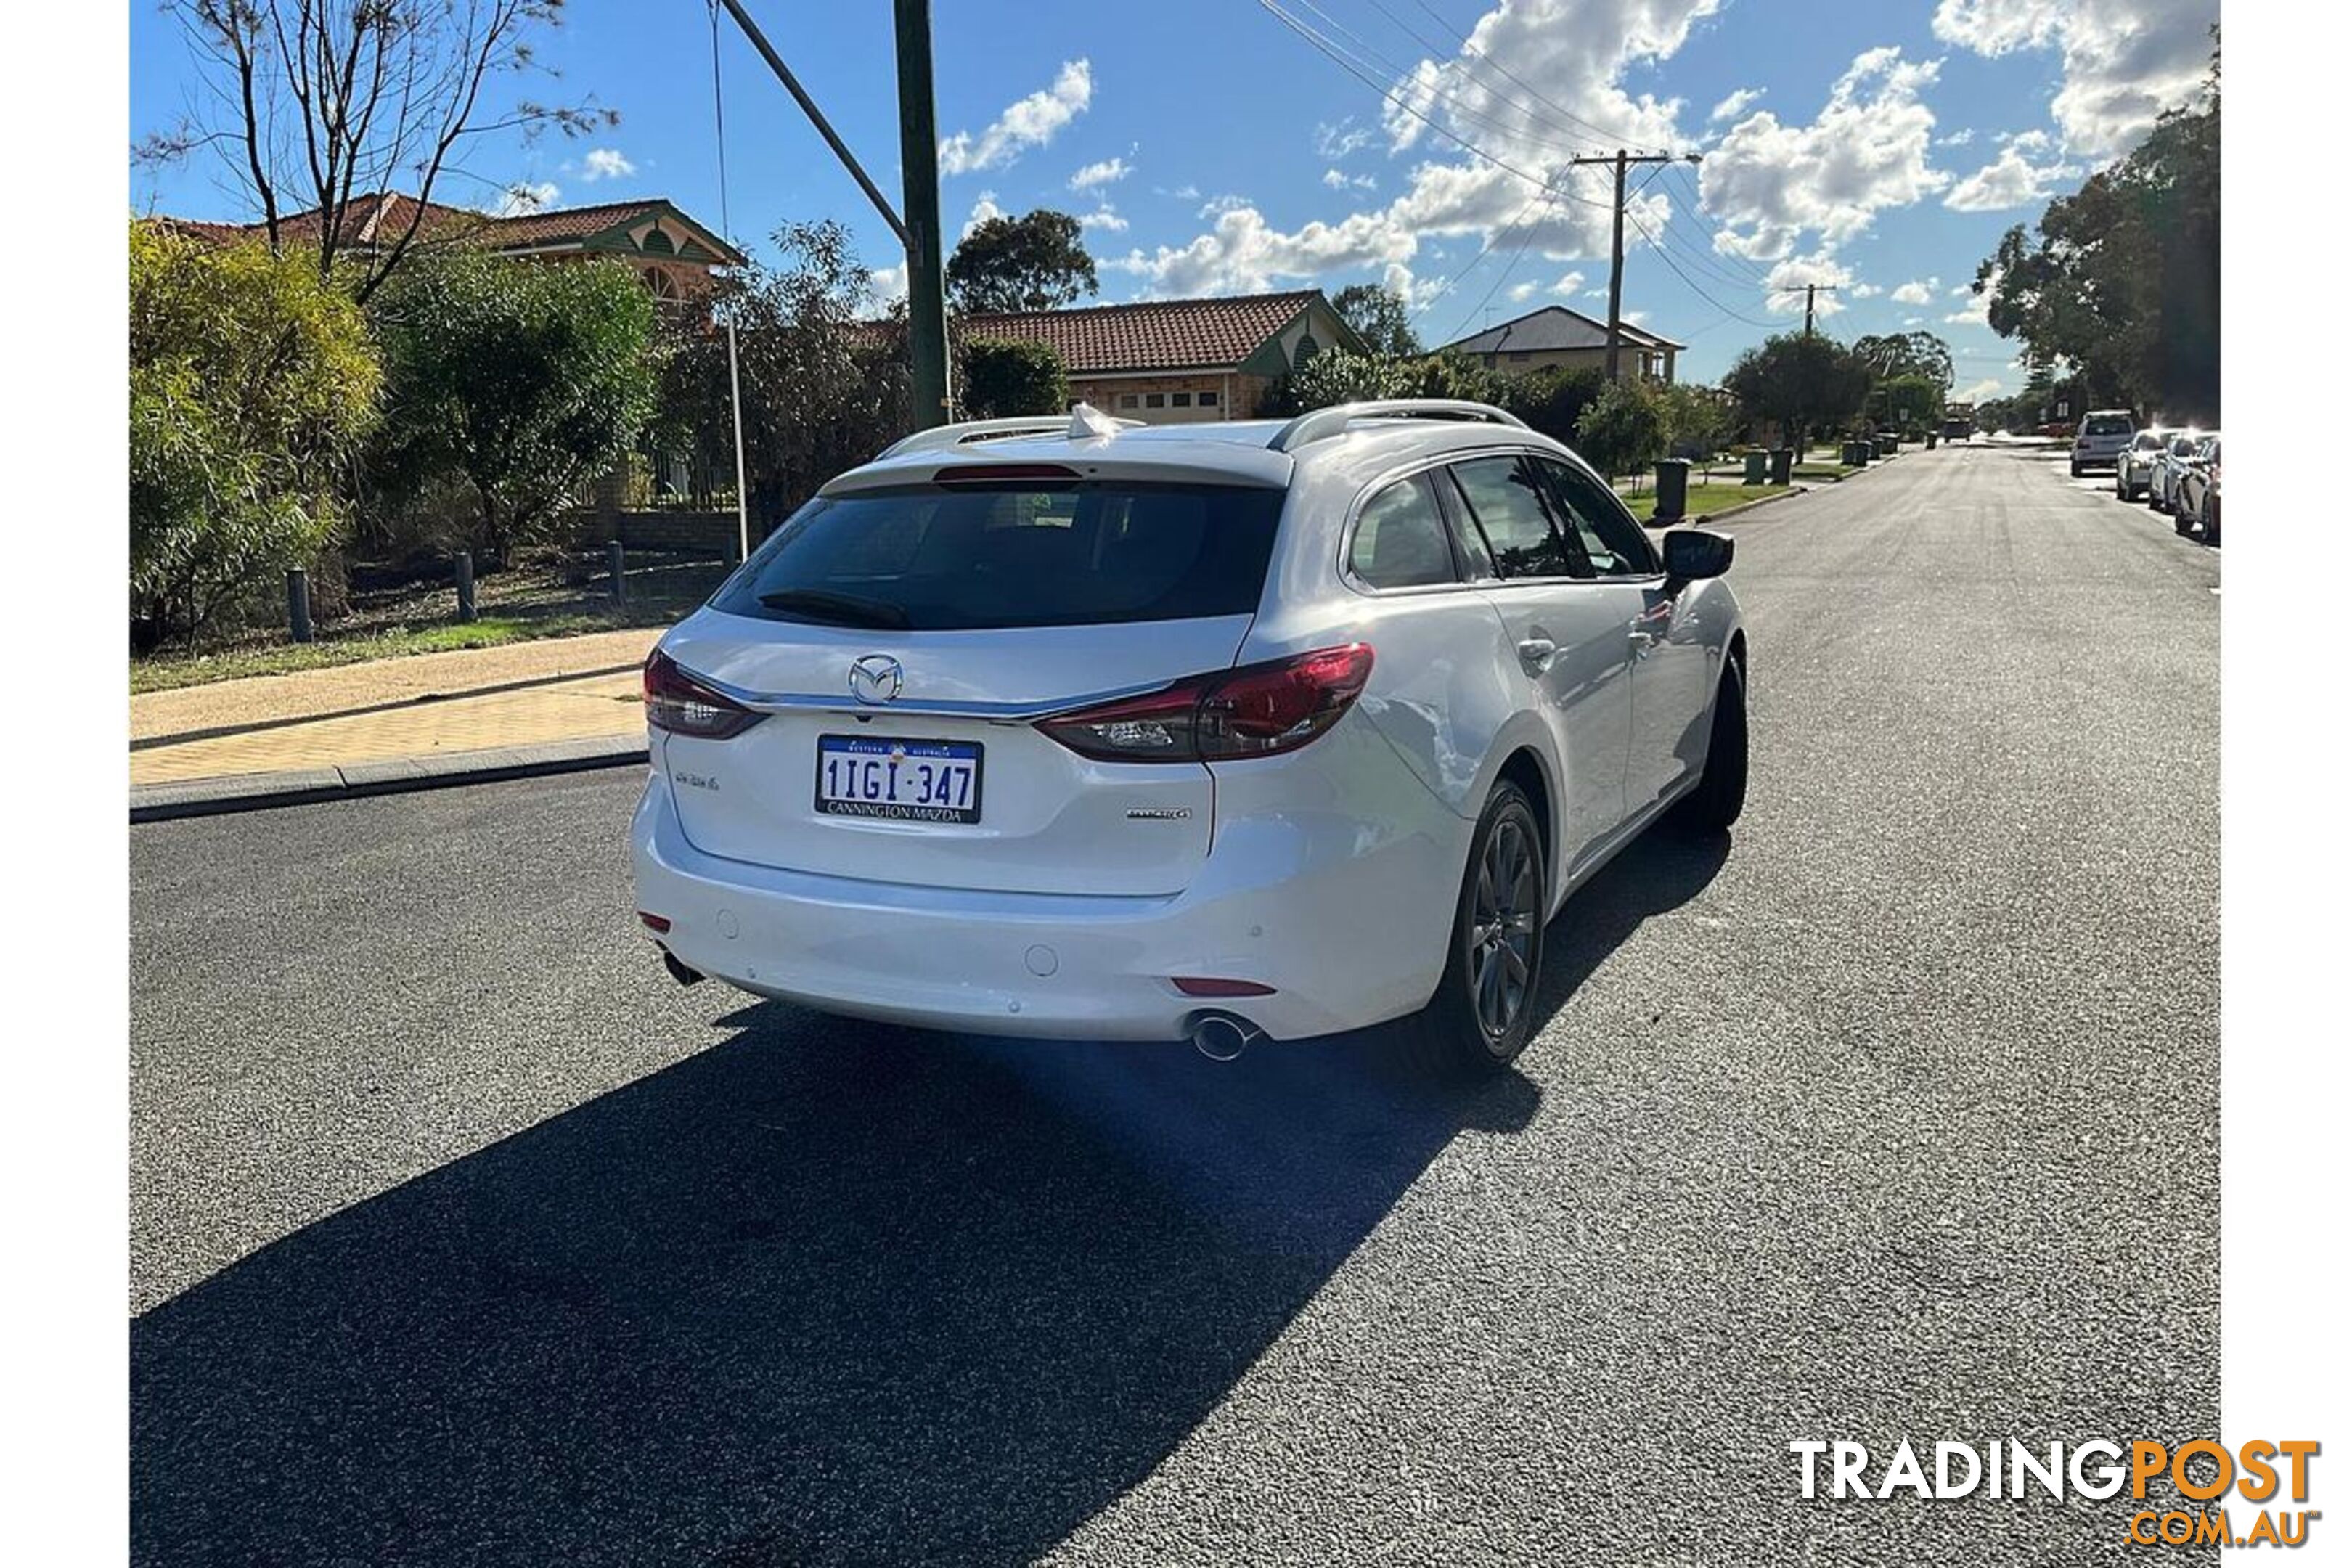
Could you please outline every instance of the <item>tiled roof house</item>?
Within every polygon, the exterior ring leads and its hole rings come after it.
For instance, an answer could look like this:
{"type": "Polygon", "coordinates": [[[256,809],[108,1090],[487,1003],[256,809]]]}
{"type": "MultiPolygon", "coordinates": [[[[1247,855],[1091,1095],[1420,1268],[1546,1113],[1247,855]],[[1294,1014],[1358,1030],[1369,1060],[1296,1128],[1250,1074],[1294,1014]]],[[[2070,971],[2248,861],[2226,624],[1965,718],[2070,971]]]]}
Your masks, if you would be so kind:
{"type": "Polygon", "coordinates": [[[1360,353],[1365,346],[1318,289],[1245,296],[1139,302],[1034,312],[967,315],[955,319],[959,336],[1040,342],[1055,349],[1065,367],[1073,397],[1114,414],[1157,424],[1251,416],[1272,382],[1322,350],[1339,347],[1360,353]]]}
{"type": "MultiPolygon", "coordinates": [[[[736,248],[663,198],[655,197],[500,216],[434,203],[420,204],[402,193],[377,193],[355,197],[344,209],[340,244],[358,249],[390,245],[415,221],[418,243],[471,243],[507,256],[552,261],[603,258],[625,260],[635,268],[658,300],[687,300],[702,291],[713,268],[739,265],[744,258],[736,248]]],[[[266,226],[165,218],[158,221],[178,232],[222,241],[262,236],[266,226]]],[[[281,217],[278,233],[287,243],[315,241],[324,225],[318,208],[281,217]]]]}

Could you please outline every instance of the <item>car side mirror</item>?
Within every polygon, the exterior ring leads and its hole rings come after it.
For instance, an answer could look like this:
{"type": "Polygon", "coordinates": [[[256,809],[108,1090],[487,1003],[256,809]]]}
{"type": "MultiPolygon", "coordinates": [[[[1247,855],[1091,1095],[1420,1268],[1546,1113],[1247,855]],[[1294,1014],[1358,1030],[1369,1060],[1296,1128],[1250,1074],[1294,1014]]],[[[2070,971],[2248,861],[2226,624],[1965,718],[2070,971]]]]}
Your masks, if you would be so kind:
{"type": "Polygon", "coordinates": [[[1679,582],[1719,577],[1729,570],[1734,555],[1734,541],[1728,536],[1706,531],[1688,528],[1670,530],[1662,535],[1666,575],[1679,582]]]}

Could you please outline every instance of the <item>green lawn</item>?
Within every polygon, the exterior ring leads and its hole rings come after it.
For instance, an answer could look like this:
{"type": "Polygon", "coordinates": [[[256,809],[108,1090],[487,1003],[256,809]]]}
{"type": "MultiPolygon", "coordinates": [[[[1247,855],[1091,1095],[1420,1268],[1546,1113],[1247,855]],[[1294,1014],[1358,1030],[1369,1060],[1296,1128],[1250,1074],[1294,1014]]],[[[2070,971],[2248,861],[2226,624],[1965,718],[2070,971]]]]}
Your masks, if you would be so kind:
{"type": "MultiPolygon", "coordinates": [[[[1685,516],[1701,517],[1761,499],[1790,493],[1787,487],[1727,484],[1720,481],[1712,484],[1689,486],[1685,497],[1685,516]]],[[[1656,499],[1654,488],[1647,488],[1642,496],[1623,498],[1635,517],[1646,523],[1654,519],[1656,499]]]]}
{"type": "Polygon", "coordinates": [[[455,621],[455,591],[446,585],[423,584],[353,596],[352,613],[339,621],[320,624],[312,643],[292,644],[283,629],[256,633],[198,650],[170,649],[131,661],[131,691],[137,694],[252,676],[287,673],[406,656],[673,623],[702,604],[730,568],[719,563],[651,563],[632,559],[626,602],[615,605],[603,583],[566,584],[557,569],[523,569],[485,575],[478,581],[478,620],[468,625],[455,621]]]}

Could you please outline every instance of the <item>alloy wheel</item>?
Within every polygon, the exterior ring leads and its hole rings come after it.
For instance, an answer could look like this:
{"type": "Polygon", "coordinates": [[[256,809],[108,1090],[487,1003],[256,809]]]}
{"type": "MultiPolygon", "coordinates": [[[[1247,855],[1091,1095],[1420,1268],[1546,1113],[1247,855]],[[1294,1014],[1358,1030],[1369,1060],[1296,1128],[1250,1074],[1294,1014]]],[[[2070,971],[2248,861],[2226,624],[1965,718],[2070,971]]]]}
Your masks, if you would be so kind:
{"type": "Polygon", "coordinates": [[[1483,1032],[1490,1040],[1502,1038],[1512,1028],[1528,1005],[1534,983],[1533,958],[1539,916],[1537,907],[1538,881],[1533,847],[1520,822],[1507,817],[1496,823],[1477,871],[1467,936],[1473,1002],[1483,1032]]]}

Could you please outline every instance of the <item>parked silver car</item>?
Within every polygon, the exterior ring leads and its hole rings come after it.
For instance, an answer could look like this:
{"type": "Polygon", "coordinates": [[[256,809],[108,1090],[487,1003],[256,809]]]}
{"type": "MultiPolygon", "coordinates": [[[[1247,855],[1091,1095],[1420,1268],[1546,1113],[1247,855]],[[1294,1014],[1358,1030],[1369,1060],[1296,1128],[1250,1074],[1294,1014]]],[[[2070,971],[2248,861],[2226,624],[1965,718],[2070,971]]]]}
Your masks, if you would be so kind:
{"type": "Polygon", "coordinates": [[[2172,427],[2152,426],[2137,433],[2130,446],[2118,456],[2116,468],[2115,492],[2118,499],[2128,500],[2140,499],[2147,494],[2156,465],[2174,433],[2172,427]]]}
{"type": "Polygon", "coordinates": [[[2194,460],[2208,433],[2195,428],[2173,431],[2152,468],[2147,499],[2149,508],[2170,515],[2175,510],[2176,491],[2179,479],[2188,465],[2194,460]]]}
{"type": "Polygon", "coordinates": [[[2176,482],[2174,512],[2176,531],[2185,536],[2193,529],[2210,544],[2219,545],[2221,533],[2221,437],[2218,432],[2204,437],[2194,458],[2184,466],[2176,482]]]}

